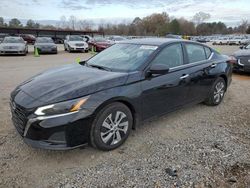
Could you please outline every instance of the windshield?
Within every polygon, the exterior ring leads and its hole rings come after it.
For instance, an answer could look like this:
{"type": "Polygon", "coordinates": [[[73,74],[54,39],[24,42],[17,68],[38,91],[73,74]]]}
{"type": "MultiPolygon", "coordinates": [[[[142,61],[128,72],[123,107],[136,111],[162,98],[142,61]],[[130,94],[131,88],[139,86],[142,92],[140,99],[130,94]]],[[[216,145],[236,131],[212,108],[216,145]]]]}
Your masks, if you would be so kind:
{"type": "Polygon", "coordinates": [[[116,41],[120,41],[125,40],[125,38],[119,37],[114,37],[115,42],[116,41]]]}
{"type": "Polygon", "coordinates": [[[24,43],[24,40],[23,39],[18,37],[19,38],[13,37],[7,37],[9,38],[4,38],[3,43],[24,43]]]}
{"type": "Polygon", "coordinates": [[[128,44],[115,44],[87,61],[87,65],[90,66],[98,66],[117,71],[122,71],[126,72],[136,70],[139,66],[143,64],[148,57],[157,49],[157,46],[146,45],[128,44]]]}
{"type": "Polygon", "coordinates": [[[250,49],[250,44],[246,46],[245,49],[250,49]]]}
{"type": "Polygon", "coordinates": [[[106,42],[108,41],[104,38],[94,38],[93,40],[96,42],[106,42]]]}
{"type": "Polygon", "coordinates": [[[38,43],[54,43],[52,39],[50,38],[37,38],[36,41],[38,43]]]}
{"type": "Polygon", "coordinates": [[[78,36],[70,36],[69,39],[69,41],[84,41],[82,37],[78,36]]]}

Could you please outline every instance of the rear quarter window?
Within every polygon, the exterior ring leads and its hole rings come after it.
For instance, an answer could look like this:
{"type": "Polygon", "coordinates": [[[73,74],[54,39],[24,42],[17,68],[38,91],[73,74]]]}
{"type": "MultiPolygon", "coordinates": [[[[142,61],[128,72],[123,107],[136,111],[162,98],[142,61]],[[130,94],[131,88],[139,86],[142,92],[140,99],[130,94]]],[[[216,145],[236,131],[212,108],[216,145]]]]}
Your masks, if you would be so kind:
{"type": "Polygon", "coordinates": [[[206,47],[204,47],[207,59],[211,56],[212,52],[210,48],[206,47]]]}

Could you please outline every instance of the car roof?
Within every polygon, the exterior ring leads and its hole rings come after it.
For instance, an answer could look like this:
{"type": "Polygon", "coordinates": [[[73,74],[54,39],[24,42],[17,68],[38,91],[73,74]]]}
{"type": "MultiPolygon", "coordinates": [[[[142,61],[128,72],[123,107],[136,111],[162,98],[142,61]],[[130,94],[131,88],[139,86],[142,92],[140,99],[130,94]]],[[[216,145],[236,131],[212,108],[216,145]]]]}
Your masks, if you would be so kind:
{"type": "Polygon", "coordinates": [[[22,37],[16,36],[5,36],[5,38],[15,38],[20,39],[21,38],[22,40],[22,37]]]}
{"type": "Polygon", "coordinates": [[[165,44],[173,42],[176,42],[187,41],[182,39],[165,38],[144,38],[142,39],[133,39],[121,41],[120,43],[134,44],[149,45],[159,46],[165,44]]]}

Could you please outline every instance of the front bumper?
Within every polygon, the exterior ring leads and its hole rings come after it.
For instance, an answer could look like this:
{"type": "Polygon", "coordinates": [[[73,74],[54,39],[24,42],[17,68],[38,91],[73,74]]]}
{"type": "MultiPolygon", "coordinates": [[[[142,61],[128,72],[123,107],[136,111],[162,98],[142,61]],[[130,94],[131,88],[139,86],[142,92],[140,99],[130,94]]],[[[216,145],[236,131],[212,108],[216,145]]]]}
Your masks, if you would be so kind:
{"type": "Polygon", "coordinates": [[[37,48],[40,54],[41,53],[57,53],[57,48],[37,48]]]}
{"type": "Polygon", "coordinates": [[[38,148],[56,150],[64,150],[73,149],[85,145],[89,142],[89,138],[90,130],[92,122],[92,117],[90,112],[86,110],[82,110],[75,113],[62,114],[53,116],[43,116],[35,117],[29,116],[23,132],[20,131],[18,126],[17,128],[15,120],[13,123],[24,140],[24,142],[33,147],[38,148]]]}
{"type": "Polygon", "coordinates": [[[22,55],[26,54],[26,51],[24,50],[0,50],[0,54],[3,55],[8,55],[13,54],[22,55]]]}
{"type": "Polygon", "coordinates": [[[245,72],[250,72],[250,64],[241,64],[241,65],[237,63],[235,65],[234,63],[233,69],[234,71],[245,72]]]}
{"type": "Polygon", "coordinates": [[[69,47],[71,51],[88,51],[89,50],[88,47],[84,46],[72,46],[74,47],[71,46],[69,47]]]}

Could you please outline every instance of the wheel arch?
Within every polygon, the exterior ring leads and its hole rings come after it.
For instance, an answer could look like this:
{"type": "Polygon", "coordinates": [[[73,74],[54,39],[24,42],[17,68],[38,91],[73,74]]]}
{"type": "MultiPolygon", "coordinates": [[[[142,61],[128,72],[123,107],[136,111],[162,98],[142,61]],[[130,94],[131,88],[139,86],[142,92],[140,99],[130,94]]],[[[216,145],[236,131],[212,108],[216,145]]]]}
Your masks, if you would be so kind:
{"type": "Polygon", "coordinates": [[[225,82],[226,86],[226,90],[227,90],[228,84],[228,79],[226,75],[225,74],[221,74],[219,77],[223,78],[225,82]]]}
{"type": "Polygon", "coordinates": [[[132,129],[134,129],[135,131],[137,124],[138,126],[139,119],[139,115],[136,109],[132,103],[132,102],[128,101],[130,100],[124,97],[116,97],[111,99],[110,99],[104,102],[100,105],[97,108],[94,113],[95,115],[102,109],[106,106],[110,104],[115,102],[119,102],[127,106],[130,110],[132,114],[133,118],[133,124],[132,129]]]}

